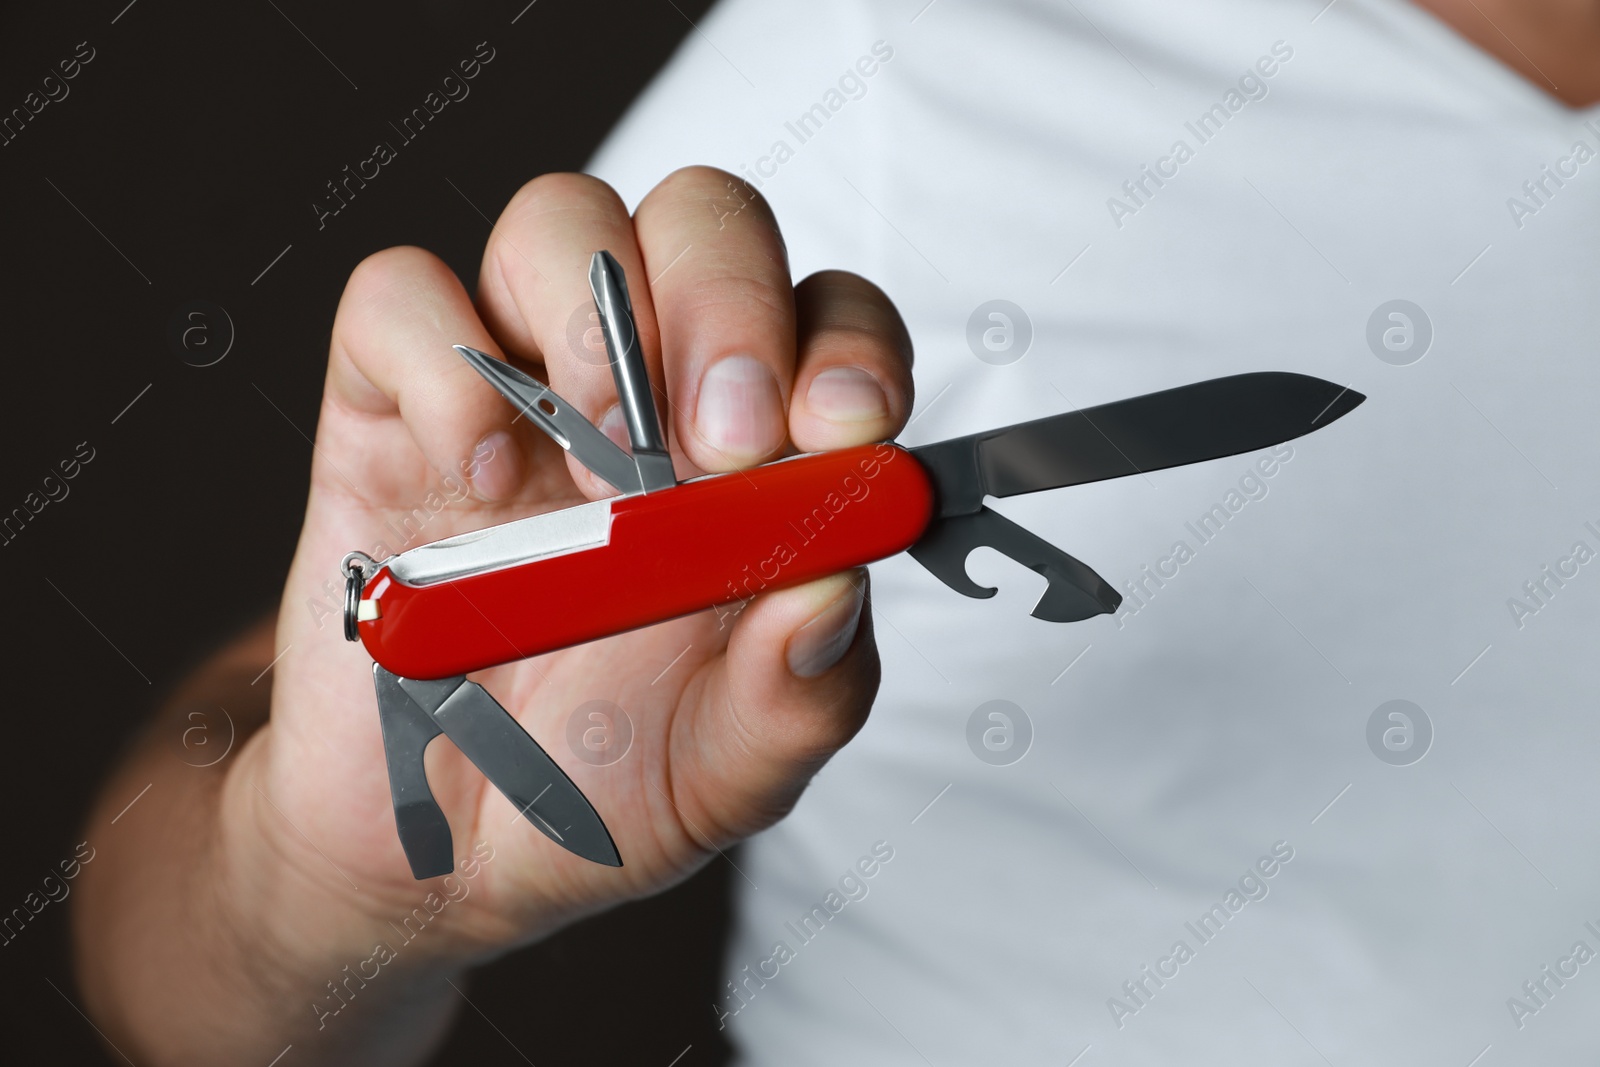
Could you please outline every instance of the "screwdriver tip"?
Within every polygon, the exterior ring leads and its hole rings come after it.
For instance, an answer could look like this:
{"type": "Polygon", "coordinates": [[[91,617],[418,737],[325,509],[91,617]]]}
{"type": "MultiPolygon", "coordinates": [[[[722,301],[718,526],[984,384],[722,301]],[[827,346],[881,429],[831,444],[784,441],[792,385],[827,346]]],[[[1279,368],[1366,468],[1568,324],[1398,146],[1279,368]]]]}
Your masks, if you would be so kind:
{"type": "Polygon", "coordinates": [[[591,291],[597,305],[604,312],[613,308],[632,309],[625,274],[617,259],[608,250],[597,250],[591,259],[590,274],[591,291]]]}

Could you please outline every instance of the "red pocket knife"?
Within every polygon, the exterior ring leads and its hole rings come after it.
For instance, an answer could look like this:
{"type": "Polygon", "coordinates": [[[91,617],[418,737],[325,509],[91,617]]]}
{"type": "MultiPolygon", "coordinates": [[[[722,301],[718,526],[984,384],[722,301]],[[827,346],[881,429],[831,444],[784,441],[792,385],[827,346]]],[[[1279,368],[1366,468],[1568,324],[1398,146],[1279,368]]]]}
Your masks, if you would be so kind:
{"type": "Polygon", "coordinates": [[[910,449],[890,442],[789,458],[742,471],[676,482],[638,343],[623,272],[609,252],[596,252],[589,276],[633,449],[621,449],[545,385],[490,355],[458,345],[457,349],[505,398],[621,495],[444,539],[377,561],[356,552],[346,557],[345,632],[371,653],[397,825],[413,873],[420,880],[453,868],[450,829],[423,775],[422,750],[442,731],[541,832],[577,855],[613,866],[622,864],[609,833],[582,793],[494,699],[464,674],[709,609],[725,610],[766,590],[797,584],[907,551],[945,584],[969,597],[990,597],[997,591],[971,581],[964,566],[971,550],[987,545],[1047,577],[1049,586],[1031,614],[1045,621],[1070,622],[1117,610],[1121,596],[1088,566],[983,505],[986,496],[1003,497],[1152,471],[1261,449],[1324,427],[1360,405],[1364,395],[1317,378],[1280,371],[1226,377],[910,449]]]}

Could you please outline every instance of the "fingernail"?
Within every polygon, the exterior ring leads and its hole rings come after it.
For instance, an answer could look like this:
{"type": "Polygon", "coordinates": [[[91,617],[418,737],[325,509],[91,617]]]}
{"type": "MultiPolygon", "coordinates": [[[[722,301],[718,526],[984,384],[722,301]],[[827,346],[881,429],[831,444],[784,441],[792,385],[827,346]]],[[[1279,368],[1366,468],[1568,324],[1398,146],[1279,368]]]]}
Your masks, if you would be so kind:
{"type": "Polygon", "coordinates": [[[865,580],[861,572],[851,572],[840,577],[846,587],[815,616],[792,635],[787,645],[786,656],[791,673],[800,678],[811,678],[822,674],[838,663],[852,645],[857,631],[864,598],[865,580]]]}
{"type": "Polygon", "coordinates": [[[807,403],[813,411],[827,420],[838,423],[855,423],[881,420],[889,414],[887,397],[876,379],[871,374],[857,367],[841,366],[824,370],[813,378],[807,392],[807,403]]]}
{"type": "Polygon", "coordinates": [[[709,444],[733,462],[748,462],[763,458],[777,449],[785,433],[781,394],[775,377],[766,365],[753,357],[741,354],[724,358],[708,367],[702,378],[696,407],[696,425],[709,444]]]}
{"type": "Polygon", "coordinates": [[[620,404],[614,404],[605,413],[597,425],[600,430],[614,443],[626,449],[631,449],[631,443],[624,413],[620,404]]]}
{"type": "Polygon", "coordinates": [[[475,495],[484,501],[492,503],[509,499],[520,487],[522,474],[520,456],[516,443],[511,434],[502,429],[488,434],[479,441],[466,465],[467,479],[475,495]]]}

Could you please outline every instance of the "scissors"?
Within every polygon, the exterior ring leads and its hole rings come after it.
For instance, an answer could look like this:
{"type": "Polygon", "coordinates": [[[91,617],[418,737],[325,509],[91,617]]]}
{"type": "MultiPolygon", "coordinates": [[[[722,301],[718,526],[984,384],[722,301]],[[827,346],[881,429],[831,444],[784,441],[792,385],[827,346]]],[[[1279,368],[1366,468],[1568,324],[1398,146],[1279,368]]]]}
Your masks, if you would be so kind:
{"type": "Polygon", "coordinates": [[[482,686],[465,678],[470,673],[709,609],[730,612],[762,592],[809,581],[906,551],[950,588],[969,597],[990,598],[997,591],[970,579],[965,560],[985,545],[1043,575],[1049,584],[1031,614],[1046,622],[1073,622],[1116,611],[1122,597],[1089,566],[985,506],[984,500],[1089,483],[1250,452],[1302,436],[1337,420],[1366,400],[1362,394],[1312,376],[1268,371],[1214,379],[918,447],[888,442],[792,457],[736,472],[677,481],[657,414],[622,269],[607,251],[591,259],[590,283],[632,450],[622,449],[543,383],[489,354],[459,345],[455,350],[522,414],[620,495],[447,538],[378,561],[357,551],[345,556],[344,634],[370,652],[398,835],[416,879],[446,874],[454,868],[450,827],[425,780],[423,750],[442,732],[542,834],[578,856],[615,867],[622,862],[604,822],[577,786],[482,686]]]}

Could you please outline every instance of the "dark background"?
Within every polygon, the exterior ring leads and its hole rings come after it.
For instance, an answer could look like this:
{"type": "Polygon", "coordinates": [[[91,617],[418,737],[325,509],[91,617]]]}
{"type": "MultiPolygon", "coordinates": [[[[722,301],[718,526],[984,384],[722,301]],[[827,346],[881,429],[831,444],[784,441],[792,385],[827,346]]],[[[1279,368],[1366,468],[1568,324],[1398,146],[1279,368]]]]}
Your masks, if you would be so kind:
{"type": "MultiPolygon", "coordinates": [[[[491,220],[521,183],[543,172],[578,169],[711,0],[563,0],[323,5],[300,0],[245,0],[241,3],[98,0],[93,3],[13,5],[0,16],[0,117],[9,113],[86,40],[95,56],[10,144],[0,144],[6,378],[0,388],[0,516],[19,506],[84,441],[95,451],[60,501],[47,504],[0,552],[5,574],[6,746],[0,800],[8,835],[0,881],[0,914],[9,913],[72,853],[99,782],[168,689],[218,645],[276,605],[301,519],[330,325],[345,278],[359,259],[385,246],[411,242],[434,250],[472,287],[491,220]],[[389,130],[483,40],[496,50],[464,100],[448,105],[410,145],[389,130]],[[213,365],[169,342],[169,322],[194,299],[224,308],[235,336],[227,356],[213,365]],[[312,203],[381,139],[396,143],[399,155],[320,231],[312,203]]],[[[479,1012],[466,1009],[437,1063],[635,1063],[692,1067],[726,1060],[712,1013],[728,895],[723,862],[661,897],[606,914],[478,972],[469,990],[479,1012]]],[[[31,1050],[57,1063],[114,1063],[79,1010],[68,954],[68,904],[50,904],[0,952],[7,1060],[31,1050]]],[[[226,339],[227,323],[206,320],[212,354],[226,339]]]]}

